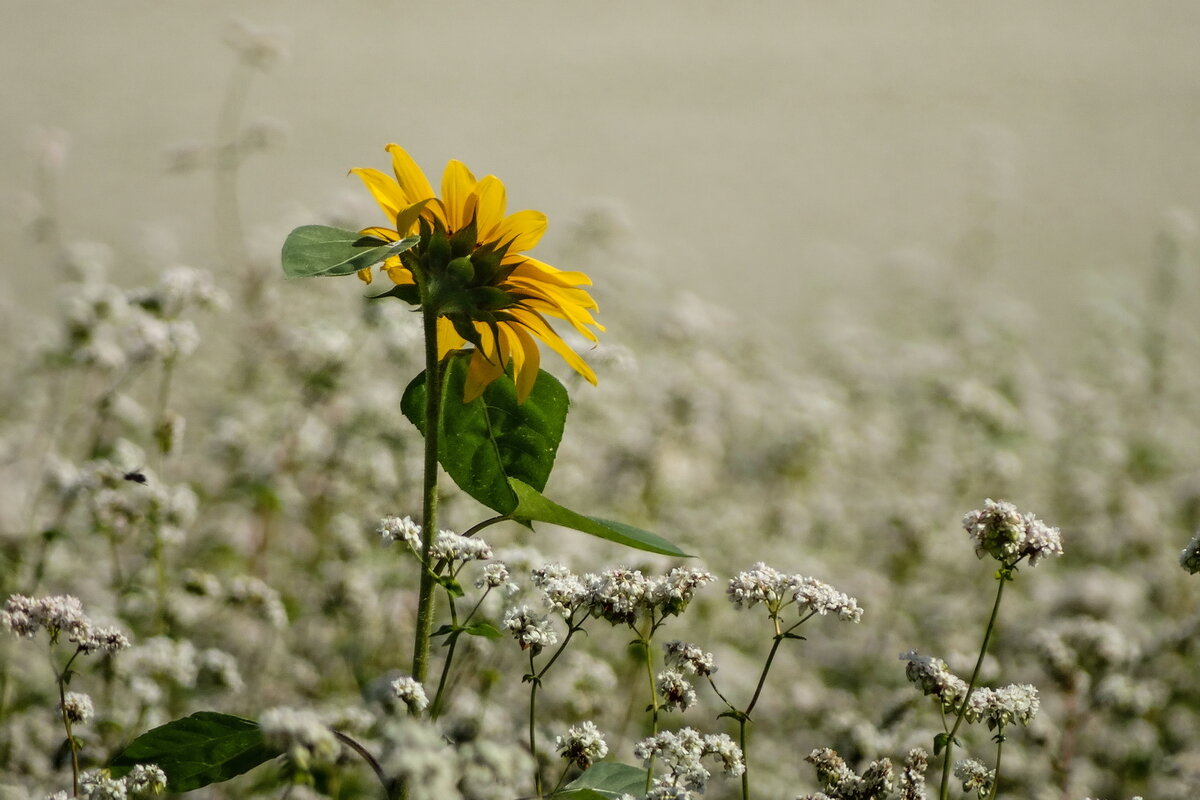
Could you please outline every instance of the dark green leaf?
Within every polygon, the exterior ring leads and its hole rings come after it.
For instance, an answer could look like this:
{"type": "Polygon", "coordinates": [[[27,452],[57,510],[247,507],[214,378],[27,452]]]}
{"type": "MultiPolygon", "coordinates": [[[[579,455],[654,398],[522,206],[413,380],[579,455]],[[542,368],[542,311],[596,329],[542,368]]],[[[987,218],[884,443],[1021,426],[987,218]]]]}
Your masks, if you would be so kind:
{"type": "Polygon", "coordinates": [[[517,479],[511,478],[509,484],[518,499],[518,505],[511,515],[518,519],[549,523],[577,530],[636,549],[672,556],[691,557],[670,542],[654,534],[626,524],[594,517],[585,516],[565,508],[544,497],[539,491],[517,479]]]}
{"type": "Polygon", "coordinates": [[[320,225],[309,225],[297,228],[286,238],[281,254],[283,270],[288,277],[338,276],[351,274],[380,262],[389,256],[405,251],[418,243],[416,236],[392,243],[365,236],[355,231],[320,225]]]}
{"type": "Polygon", "coordinates": [[[593,765],[573,781],[551,796],[560,800],[615,800],[626,794],[639,797],[645,794],[647,775],[644,769],[614,762],[600,762],[593,765]]]}
{"type": "MultiPolygon", "coordinates": [[[[454,481],[465,491],[484,505],[505,515],[517,507],[517,498],[508,484],[510,477],[540,491],[548,479],[562,434],[569,403],[566,391],[554,377],[541,370],[525,403],[517,404],[515,386],[510,375],[501,376],[486,387],[482,396],[469,403],[463,402],[470,356],[451,357],[447,362],[439,452],[439,461],[454,481]]],[[[424,433],[426,377],[422,372],[407,388],[401,402],[402,413],[424,433]]]]}
{"type": "Polygon", "coordinates": [[[430,634],[431,638],[450,634],[461,628],[448,624],[444,624],[430,634]]]}
{"type": "Polygon", "coordinates": [[[950,738],[948,733],[943,732],[936,735],[934,741],[934,756],[940,755],[940,754],[945,748],[948,743],[950,738]]]}
{"type": "Polygon", "coordinates": [[[278,750],[267,745],[258,724],[252,720],[213,712],[198,712],[143,733],[110,762],[114,776],[120,777],[139,763],[155,763],[167,774],[169,791],[178,793],[190,791],[212,783],[229,780],[281,754],[278,750]]]}

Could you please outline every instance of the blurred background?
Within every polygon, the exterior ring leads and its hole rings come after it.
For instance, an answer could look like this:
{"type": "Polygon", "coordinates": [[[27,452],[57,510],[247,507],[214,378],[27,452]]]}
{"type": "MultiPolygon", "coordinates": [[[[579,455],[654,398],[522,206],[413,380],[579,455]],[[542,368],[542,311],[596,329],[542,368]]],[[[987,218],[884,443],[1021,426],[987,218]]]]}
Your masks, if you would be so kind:
{"type": "Polygon", "coordinates": [[[312,220],[313,209],[361,192],[348,167],[388,167],[383,144],[398,141],[434,176],[451,157],[506,181],[512,207],[544,210],[552,222],[542,257],[552,260],[572,224],[601,209],[639,242],[618,257],[643,277],[632,290],[656,296],[685,289],[751,318],[768,335],[793,333],[833,300],[855,301],[886,273],[907,269],[920,282],[928,265],[952,261],[968,281],[984,270],[1061,327],[1090,282],[1146,273],[1164,210],[1200,205],[1200,5],[1183,0],[1132,4],[1111,0],[990,4],[769,2],[738,4],[685,0],[597,3],[350,2],[336,4],[223,0],[123,1],[86,4],[11,0],[0,36],[0,67],[9,78],[0,100],[0,189],[8,209],[0,218],[5,283],[26,308],[50,304],[32,224],[50,203],[68,240],[104,239],[133,279],[154,275],[164,246],[187,252],[191,261],[215,259],[212,171],[196,164],[215,140],[231,90],[264,147],[237,175],[242,217],[249,234],[312,220]],[[265,71],[247,70],[226,45],[258,38],[277,48],[265,71]],[[48,197],[38,158],[62,162],[48,197]]]}

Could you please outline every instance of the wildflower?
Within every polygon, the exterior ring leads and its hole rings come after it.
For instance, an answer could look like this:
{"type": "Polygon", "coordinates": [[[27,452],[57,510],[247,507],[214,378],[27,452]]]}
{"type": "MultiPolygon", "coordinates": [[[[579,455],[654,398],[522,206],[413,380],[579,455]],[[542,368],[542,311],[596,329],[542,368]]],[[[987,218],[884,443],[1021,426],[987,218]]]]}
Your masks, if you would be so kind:
{"type": "Polygon", "coordinates": [[[750,570],[739,573],[731,579],[727,591],[727,595],[736,608],[751,607],[760,603],[765,605],[773,618],[785,607],[794,603],[802,615],[835,613],[840,619],[855,622],[860,621],[863,613],[855,598],[838,591],[828,584],[804,575],[782,573],[762,562],[757,562],[750,570]]]}
{"type": "Polygon", "coordinates": [[[697,645],[676,640],[669,642],[664,646],[666,664],[681,668],[692,674],[707,676],[714,674],[717,670],[712,653],[703,652],[697,645]]]}
{"type": "Polygon", "coordinates": [[[498,588],[508,585],[510,581],[510,575],[506,565],[501,562],[496,562],[487,565],[484,567],[482,576],[476,580],[475,584],[477,588],[498,588]]]}
{"type": "MultiPolygon", "coordinates": [[[[395,179],[371,168],[354,168],[395,228],[368,227],[360,233],[391,243],[417,233],[421,241],[416,247],[386,260],[381,268],[395,284],[392,294],[415,305],[426,302],[438,316],[439,355],[443,357],[469,342],[475,346],[463,400],[469,403],[512,364],[519,402],[529,397],[541,361],[535,337],[559,354],[574,370],[594,385],[597,376],[546,321],[546,316],[564,320],[589,341],[598,341],[592,329],[604,330],[589,313],[598,306],[582,286],[590,285],[590,279],[582,272],[566,272],[522,254],[536,246],[546,228],[546,216],[533,210],[506,215],[506,194],[502,182],[493,175],[477,181],[464,164],[452,159],[443,174],[440,199],[420,168],[401,147],[389,143],[395,179]]],[[[371,269],[363,269],[358,276],[368,283],[373,279],[371,269]]]]}
{"type": "Polygon", "coordinates": [[[602,734],[592,721],[584,721],[579,725],[570,727],[566,735],[556,737],[556,749],[565,760],[585,770],[595,762],[605,757],[608,752],[608,747],[602,734]]]}
{"type": "Polygon", "coordinates": [[[659,694],[664,700],[664,709],[669,710],[687,711],[697,700],[696,692],[680,672],[669,670],[659,673],[656,679],[656,687],[659,694]]]}
{"type": "Polygon", "coordinates": [[[908,752],[899,781],[899,800],[925,800],[925,776],[928,766],[928,754],[923,748],[913,748],[908,752]]]}
{"type": "Polygon", "coordinates": [[[114,779],[103,771],[89,771],[81,775],[79,780],[80,796],[89,800],[126,800],[128,793],[127,785],[125,779],[114,779]]]}
{"type": "Polygon", "coordinates": [[[76,692],[66,692],[62,703],[61,709],[68,721],[74,724],[82,724],[87,722],[94,716],[94,707],[91,699],[87,694],[76,692]]]}
{"type": "Polygon", "coordinates": [[[451,562],[456,561],[485,560],[492,558],[493,552],[489,544],[478,538],[464,536],[450,531],[440,531],[435,538],[430,551],[431,558],[451,562]]]}
{"type": "Polygon", "coordinates": [[[97,650],[112,653],[129,647],[129,641],[118,629],[110,627],[96,627],[83,611],[82,603],[75,597],[66,595],[37,598],[16,594],[9,597],[0,616],[0,623],[18,637],[33,637],[40,628],[46,630],[52,642],[56,642],[61,634],[66,634],[68,641],[75,643],[80,651],[86,654],[97,650]]]}
{"type": "Polygon", "coordinates": [[[418,712],[423,711],[428,705],[428,699],[422,685],[412,677],[401,677],[391,682],[391,687],[396,697],[404,702],[411,711],[418,712]]]}
{"type": "Polygon", "coordinates": [[[720,762],[723,772],[732,777],[740,776],[745,770],[744,758],[740,749],[726,734],[702,735],[690,728],[684,728],[677,732],[664,731],[640,741],[634,747],[634,755],[648,764],[652,758],[669,772],[656,779],[656,786],[675,786],[702,793],[711,774],[702,764],[702,758],[712,757],[720,762]]]}
{"type": "Polygon", "coordinates": [[[962,782],[963,792],[976,792],[979,798],[984,798],[990,794],[995,777],[995,770],[990,770],[976,759],[965,759],[954,763],[954,775],[962,782]]]}
{"type": "Polygon", "coordinates": [[[415,550],[419,551],[422,545],[421,534],[421,526],[415,522],[408,515],[402,518],[394,516],[386,516],[380,522],[376,530],[386,545],[399,541],[403,542],[415,550]]]}
{"type": "Polygon", "coordinates": [[[125,781],[129,789],[136,794],[161,794],[166,791],[167,777],[163,770],[154,764],[136,764],[125,777],[125,781]]]}
{"type": "Polygon", "coordinates": [[[1182,551],[1179,558],[1180,564],[1189,574],[1195,574],[1200,571],[1200,532],[1199,530],[1182,551]]]}
{"type": "MultiPolygon", "coordinates": [[[[805,759],[814,765],[819,779],[830,793],[829,797],[845,800],[884,800],[889,797],[895,786],[894,772],[890,760],[885,758],[878,761],[871,762],[861,776],[855,774],[835,751],[829,748],[820,748],[812,751],[805,759]]],[[[823,794],[807,796],[809,800],[827,796],[823,794]]]]}
{"type": "Polygon", "coordinates": [[[589,602],[592,612],[613,624],[634,624],[639,613],[650,604],[651,582],[639,571],[621,567],[608,570],[598,575],[590,574],[585,577],[589,592],[589,602]]]}
{"type": "Polygon", "coordinates": [[[521,606],[509,610],[505,615],[503,621],[503,627],[511,632],[520,645],[522,650],[530,649],[535,657],[544,648],[556,644],[558,640],[557,633],[545,617],[537,618],[527,606],[521,606]]]}
{"type": "Polygon", "coordinates": [[[977,557],[989,555],[1009,567],[1026,557],[1033,567],[1044,557],[1063,555],[1060,530],[1049,526],[1031,514],[1021,514],[1012,503],[1004,501],[995,501],[989,498],[985,502],[983,509],[971,511],[963,517],[963,526],[974,542],[977,557]]]}
{"type": "Polygon", "coordinates": [[[968,722],[974,722],[981,719],[986,721],[989,729],[993,730],[1015,720],[1027,726],[1040,709],[1040,701],[1036,687],[1028,684],[1014,684],[998,689],[978,688],[972,694],[965,713],[968,722]]]}
{"type": "Polygon", "coordinates": [[[653,581],[651,592],[653,604],[661,608],[664,615],[679,615],[684,611],[693,598],[697,589],[708,583],[716,580],[715,576],[704,570],[692,568],[675,567],[667,575],[653,581]]]}
{"type": "Polygon", "coordinates": [[[956,708],[966,696],[969,684],[950,672],[945,662],[940,659],[928,656],[922,656],[914,649],[900,655],[900,659],[908,662],[905,673],[908,680],[921,688],[924,695],[931,695],[937,698],[945,708],[952,709],[956,708]]]}
{"type": "Polygon", "coordinates": [[[588,597],[588,588],[580,577],[560,563],[549,563],[531,570],[531,581],[542,593],[543,601],[550,610],[565,616],[573,612],[576,606],[588,597]]]}

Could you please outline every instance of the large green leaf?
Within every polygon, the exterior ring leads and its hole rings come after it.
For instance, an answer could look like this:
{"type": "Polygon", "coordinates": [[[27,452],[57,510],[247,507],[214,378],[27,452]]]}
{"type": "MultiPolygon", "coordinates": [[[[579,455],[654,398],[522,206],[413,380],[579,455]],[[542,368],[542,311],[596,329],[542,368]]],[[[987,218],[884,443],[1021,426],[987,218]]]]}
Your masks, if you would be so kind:
{"type": "Polygon", "coordinates": [[[617,800],[624,795],[639,797],[645,794],[647,775],[646,770],[628,765],[614,762],[600,762],[593,765],[573,781],[551,796],[557,800],[617,800]]]}
{"type": "Polygon", "coordinates": [[[169,791],[186,792],[216,782],[229,780],[281,754],[265,742],[261,729],[254,721],[230,715],[212,712],[198,712],[143,733],[113,759],[110,765],[115,776],[124,775],[138,763],[154,763],[167,774],[169,791]]]}
{"type": "Polygon", "coordinates": [[[510,515],[521,520],[544,522],[574,529],[633,548],[660,554],[681,557],[691,557],[673,544],[657,535],[627,524],[579,514],[555,503],[542,495],[539,491],[517,479],[509,479],[509,485],[518,499],[517,507],[510,515]]]}
{"type": "MultiPolygon", "coordinates": [[[[564,428],[569,399],[565,388],[549,373],[541,370],[525,403],[517,403],[515,384],[509,375],[502,376],[488,385],[481,396],[469,403],[463,403],[469,356],[453,356],[447,361],[439,449],[439,461],[453,480],[476,500],[502,514],[508,514],[516,508],[518,499],[509,485],[509,479],[515,479],[540,491],[549,477],[564,428]]],[[[426,374],[422,373],[409,384],[401,400],[402,412],[425,434],[426,374]]]]}
{"type": "Polygon", "coordinates": [[[285,241],[281,255],[283,270],[288,277],[338,276],[351,274],[380,262],[392,255],[405,251],[419,242],[418,237],[410,237],[394,243],[386,243],[355,231],[320,225],[300,226],[291,232],[285,241]]]}

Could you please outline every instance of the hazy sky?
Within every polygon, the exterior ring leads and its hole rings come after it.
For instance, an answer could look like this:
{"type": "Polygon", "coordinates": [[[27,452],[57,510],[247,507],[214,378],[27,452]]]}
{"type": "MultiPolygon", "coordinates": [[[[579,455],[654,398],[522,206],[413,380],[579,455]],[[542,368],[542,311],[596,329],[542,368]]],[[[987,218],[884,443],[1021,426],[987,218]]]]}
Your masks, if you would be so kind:
{"type": "Polygon", "coordinates": [[[668,288],[683,286],[772,320],[807,312],[812,299],[869,286],[898,250],[950,259],[972,227],[996,232],[996,267],[1013,290],[1047,302],[1070,300],[1092,275],[1142,272],[1164,210],[1200,208],[1200,4],[1193,2],[880,2],[876,3],[533,0],[423,3],[176,0],[77,2],[7,0],[0,55],[6,87],[0,98],[0,191],[10,211],[0,216],[5,274],[18,293],[32,292],[45,257],[20,230],[18,211],[34,180],[27,143],[34,125],[68,130],[72,141],[59,193],[67,236],[103,239],[123,250],[140,247],[147,231],[170,232],[197,266],[213,256],[210,176],[164,174],[161,151],[178,142],[210,140],[234,63],[221,38],[232,15],[284,31],[290,57],[251,84],[247,116],[278,118],[291,132],[285,145],[248,162],[241,181],[248,228],[279,226],[358,188],[344,173],[350,166],[387,166],[384,143],[399,141],[434,175],[451,156],[506,180],[512,206],[543,209],[552,219],[546,251],[597,198],[621,208],[638,236],[629,261],[668,288]]]}

